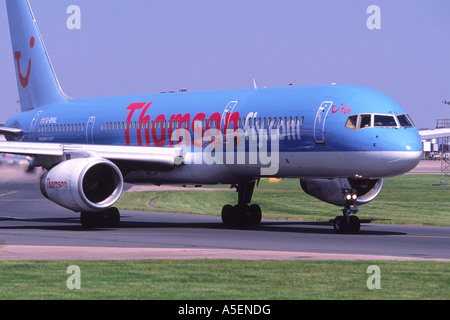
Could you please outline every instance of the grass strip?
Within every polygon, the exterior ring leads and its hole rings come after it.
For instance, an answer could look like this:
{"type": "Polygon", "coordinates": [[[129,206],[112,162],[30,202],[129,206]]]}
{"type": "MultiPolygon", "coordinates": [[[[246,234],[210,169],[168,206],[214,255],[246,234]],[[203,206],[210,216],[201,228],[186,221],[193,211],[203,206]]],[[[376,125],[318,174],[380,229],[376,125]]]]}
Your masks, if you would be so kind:
{"type": "Polygon", "coordinates": [[[421,261],[304,261],[296,260],[278,261],[201,260],[137,260],[133,261],[0,261],[0,299],[120,299],[206,300],[215,299],[234,300],[249,299],[253,300],[348,299],[368,300],[389,299],[417,299],[448,300],[450,296],[450,264],[445,262],[421,261]],[[79,278],[80,289],[69,289],[66,282],[72,274],[67,274],[67,268],[71,265],[77,265],[80,271],[79,278]],[[370,265],[377,265],[379,269],[380,289],[369,289],[367,283],[373,273],[367,272],[370,265]]]}

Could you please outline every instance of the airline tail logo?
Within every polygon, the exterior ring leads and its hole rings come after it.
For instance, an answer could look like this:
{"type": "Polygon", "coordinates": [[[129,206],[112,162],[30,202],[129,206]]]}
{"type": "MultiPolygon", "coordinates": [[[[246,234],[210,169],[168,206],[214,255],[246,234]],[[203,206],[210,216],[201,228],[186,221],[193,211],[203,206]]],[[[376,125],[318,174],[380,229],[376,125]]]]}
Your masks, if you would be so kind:
{"type": "MultiPolygon", "coordinates": [[[[15,54],[15,60],[17,60],[18,75],[19,75],[20,82],[23,88],[26,88],[28,84],[30,75],[31,67],[31,60],[28,61],[28,67],[27,72],[25,78],[22,74],[20,66],[21,52],[22,51],[16,51],[15,54]]],[[[35,43],[35,39],[36,38],[32,37],[30,39],[30,48],[33,48],[35,43]]]]}

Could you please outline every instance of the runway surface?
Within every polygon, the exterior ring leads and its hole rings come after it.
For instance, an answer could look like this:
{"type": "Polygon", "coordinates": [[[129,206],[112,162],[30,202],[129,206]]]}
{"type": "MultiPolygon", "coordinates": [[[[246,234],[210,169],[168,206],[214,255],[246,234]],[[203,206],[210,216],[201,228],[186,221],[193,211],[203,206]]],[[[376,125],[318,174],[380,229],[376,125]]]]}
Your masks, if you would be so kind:
{"type": "Polygon", "coordinates": [[[185,214],[121,211],[122,221],[120,228],[83,230],[80,226],[79,215],[56,205],[43,197],[39,191],[38,178],[18,172],[0,170],[0,260],[41,259],[63,259],[67,260],[90,259],[196,259],[201,258],[216,259],[220,258],[235,259],[346,259],[380,260],[385,259],[408,260],[429,260],[450,261],[450,228],[372,224],[362,224],[360,235],[336,235],[331,225],[320,223],[264,220],[258,229],[231,229],[223,226],[220,217],[185,214]]]}

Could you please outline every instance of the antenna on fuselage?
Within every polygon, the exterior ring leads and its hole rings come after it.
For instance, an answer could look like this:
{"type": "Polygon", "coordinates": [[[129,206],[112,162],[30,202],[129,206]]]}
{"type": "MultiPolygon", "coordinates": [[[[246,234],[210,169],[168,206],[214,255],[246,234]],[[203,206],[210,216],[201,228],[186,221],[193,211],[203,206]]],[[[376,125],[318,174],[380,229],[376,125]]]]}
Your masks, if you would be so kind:
{"type": "Polygon", "coordinates": [[[257,86],[256,81],[257,80],[253,79],[253,85],[255,90],[257,90],[257,86]]]}

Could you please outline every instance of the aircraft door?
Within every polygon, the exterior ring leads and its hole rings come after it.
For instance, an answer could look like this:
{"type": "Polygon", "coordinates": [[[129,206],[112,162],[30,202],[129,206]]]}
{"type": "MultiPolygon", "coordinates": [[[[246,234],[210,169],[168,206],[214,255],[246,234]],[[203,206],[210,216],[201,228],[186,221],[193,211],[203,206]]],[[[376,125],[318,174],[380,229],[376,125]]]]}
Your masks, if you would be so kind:
{"type": "Polygon", "coordinates": [[[330,109],[333,103],[332,101],[323,101],[317,111],[314,123],[314,140],[316,144],[324,144],[325,142],[325,127],[326,119],[328,115],[330,109]]]}
{"type": "MultiPolygon", "coordinates": [[[[225,126],[225,124],[227,117],[227,115],[233,113],[233,111],[238,102],[239,101],[230,101],[225,108],[222,114],[221,119],[222,128],[226,127],[225,126]]],[[[226,134],[225,131],[224,134],[226,134]]]]}
{"type": "Polygon", "coordinates": [[[93,138],[94,130],[95,116],[91,116],[88,120],[87,122],[86,129],[86,140],[87,144],[93,144],[94,142],[94,136],[93,138]]]}
{"type": "Polygon", "coordinates": [[[29,128],[30,133],[32,136],[32,140],[35,140],[36,138],[36,124],[38,119],[42,113],[42,110],[41,110],[37,112],[33,118],[30,124],[30,130],[29,128]]]}

